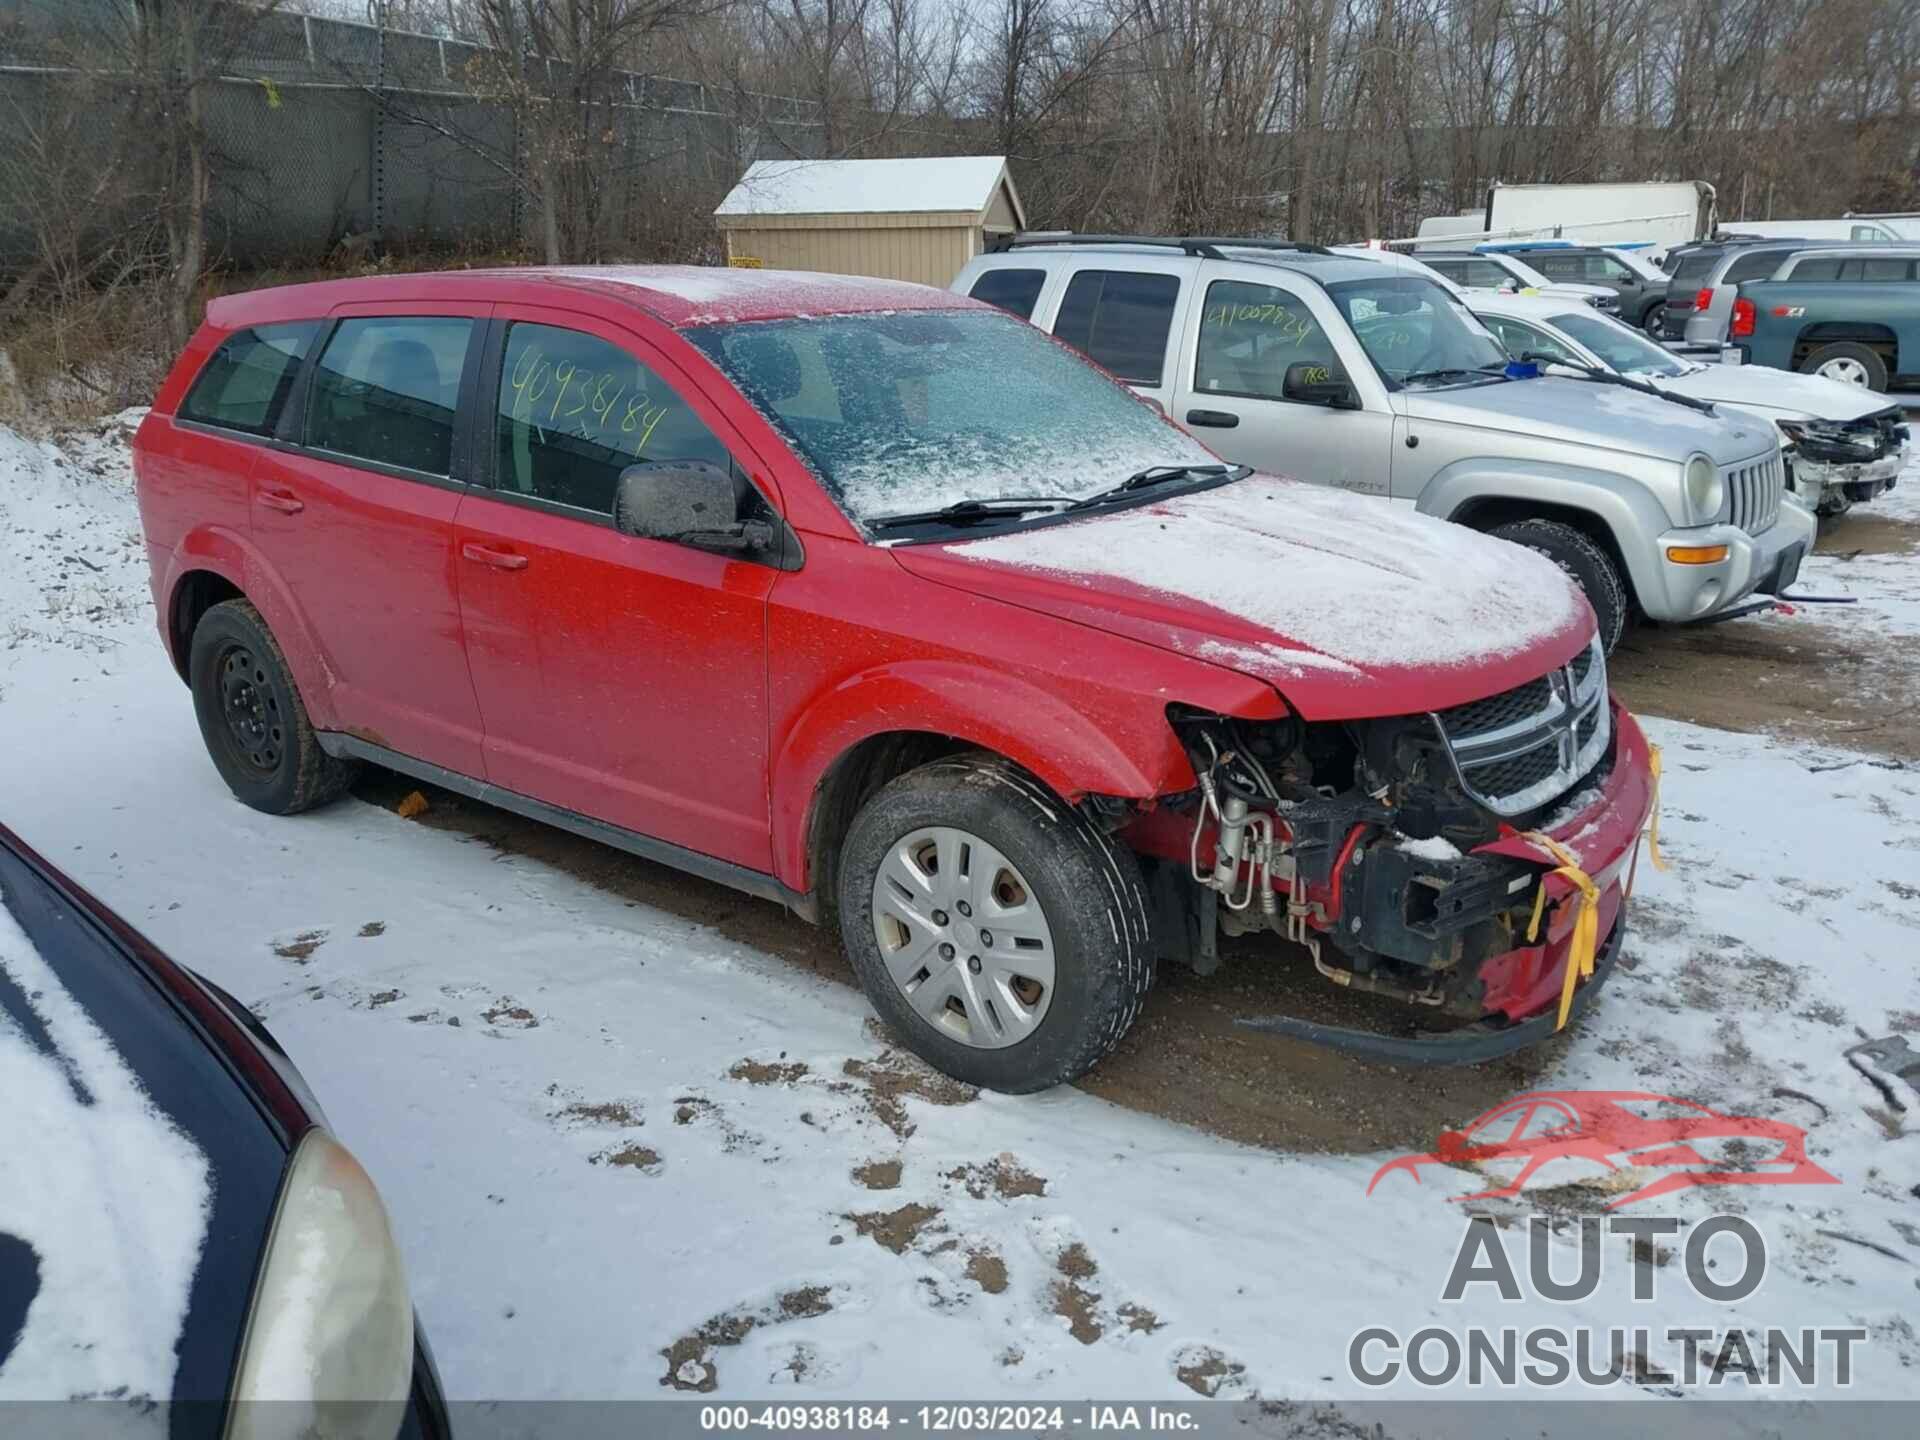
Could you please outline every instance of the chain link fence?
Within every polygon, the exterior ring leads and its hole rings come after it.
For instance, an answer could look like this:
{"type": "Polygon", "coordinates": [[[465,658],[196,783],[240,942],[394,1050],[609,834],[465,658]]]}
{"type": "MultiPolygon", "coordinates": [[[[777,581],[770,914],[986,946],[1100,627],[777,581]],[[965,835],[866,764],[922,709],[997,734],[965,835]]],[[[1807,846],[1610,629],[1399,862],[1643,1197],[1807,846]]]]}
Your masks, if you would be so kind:
{"type": "MultiPolygon", "coordinates": [[[[487,81],[500,73],[498,56],[474,44],[340,19],[276,11],[248,23],[208,93],[205,125],[215,174],[208,225],[214,254],[239,266],[316,260],[340,251],[378,251],[387,247],[539,248],[519,177],[529,163],[521,108],[487,81]]],[[[817,154],[820,123],[810,102],[733,93],[667,77],[622,72],[600,141],[609,151],[595,160],[608,183],[596,193],[595,228],[603,250],[613,254],[671,230],[713,236],[710,210],[751,160],[817,154]]],[[[0,151],[34,128],[49,129],[73,101],[75,47],[92,27],[135,24],[128,0],[0,0],[0,151]]],[[[12,259],[30,239],[20,216],[0,214],[0,246],[12,259]]],[[[91,133],[73,142],[106,148],[111,138],[91,133]]]]}

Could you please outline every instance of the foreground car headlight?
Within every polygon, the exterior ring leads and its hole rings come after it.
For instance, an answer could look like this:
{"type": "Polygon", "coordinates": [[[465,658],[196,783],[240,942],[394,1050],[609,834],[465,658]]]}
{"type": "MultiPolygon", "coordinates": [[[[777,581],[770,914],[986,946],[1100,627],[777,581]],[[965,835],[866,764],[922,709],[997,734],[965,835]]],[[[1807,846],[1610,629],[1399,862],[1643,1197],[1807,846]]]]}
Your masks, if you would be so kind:
{"type": "Polygon", "coordinates": [[[1688,459],[1685,469],[1685,491],[1695,519],[1702,524],[1717,518],[1724,501],[1724,485],[1718,467],[1709,456],[1697,454],[1688,459]]]}
{"type": "Polygon", "coordinates": [[[402,1420],[411,1382],[414,1344],[412,1312],[404,1272],[384,1207],[369,1177],[349,1152],[324,1131],[309,1130],[294,1154],[276,1213],[243,1344],[226,1440],[257,1440],[296,1434],[338,1440],[392,1440],[402,1420]]]}

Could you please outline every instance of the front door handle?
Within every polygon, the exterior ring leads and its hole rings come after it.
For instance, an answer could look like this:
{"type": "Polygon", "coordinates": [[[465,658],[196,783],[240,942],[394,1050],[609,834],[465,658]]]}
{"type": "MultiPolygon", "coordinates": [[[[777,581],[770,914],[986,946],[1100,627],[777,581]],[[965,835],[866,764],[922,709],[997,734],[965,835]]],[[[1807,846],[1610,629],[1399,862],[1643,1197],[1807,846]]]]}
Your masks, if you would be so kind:
{"type": "Polygon", "coordinates": [[[268,508],[290,515],[304,511],[304,502],[291,492],[283,490],[262,490],[257,496],[258,503],[268,508]]]}
{"type": "Polygon", "coordinates": [[[468,560],[488,565],[497,569],[513,571],[524,570],[528,565],[528,557],[509,551],[470,542],[462,545],[462,556],[468,560]]]}
{"type": "Polygon", "coordinates": [[[1186,421],[1189,425],[1216,428],[1236,428],[1241,418],[1235,413],[1203,409],[1195,409],[1187,412],[1186,421]]]}

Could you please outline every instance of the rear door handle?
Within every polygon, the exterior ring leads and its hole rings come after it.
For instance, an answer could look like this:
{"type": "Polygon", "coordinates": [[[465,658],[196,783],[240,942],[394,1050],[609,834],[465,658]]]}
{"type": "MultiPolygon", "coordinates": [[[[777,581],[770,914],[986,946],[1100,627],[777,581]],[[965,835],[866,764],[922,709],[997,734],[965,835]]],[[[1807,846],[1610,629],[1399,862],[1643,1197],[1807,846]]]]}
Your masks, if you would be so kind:
{"type": "Polygon", "coordinates": [[[257,495],[258,503],[268,508],[290,515],[304,511],[304,502],[290,492],[283,490],[262,490],[257,495]]]}
{"type": "Polygon", "coordinates": [[[499,549],[476,543],[469,542],[462,545],[462,554],[464,558],[499,569],[513,571],[524,570],[528,565],[528,557],[510,551],[499,549]]]}
{"type": "Polygon", "coordinates": [[[1230,412],[1202,409],[1187,411],[1186,421],[1189,425],[1216,428],[1236,428],[1241,417],[1230,412]]]}

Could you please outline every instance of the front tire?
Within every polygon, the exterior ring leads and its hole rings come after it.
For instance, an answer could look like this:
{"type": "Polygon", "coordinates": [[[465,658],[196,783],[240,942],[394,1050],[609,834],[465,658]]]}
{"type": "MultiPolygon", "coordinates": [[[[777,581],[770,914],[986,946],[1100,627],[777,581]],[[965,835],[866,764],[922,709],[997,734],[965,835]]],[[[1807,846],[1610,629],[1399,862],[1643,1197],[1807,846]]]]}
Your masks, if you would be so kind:
{"type": "Polygon", "coordinates": [[[1490,534],[1533,550],[1552,560],[1578,585],[1594,612],[1604,650],[1610,655],[1624,632],[1629,612],[1628,592],[1618,568],[1607,551],[1580,530],[1558,521],[1536,518],[1509,523],[1493,530],[1490,534]]]}
{"type": "Polygon", "coordinates": [[[1642,327],[1647,334],[1656,341],[1665,341],[1668,337],[1669,313],[1665,302],[1657,302],[1647,307],[1642,317],[1642,327]]]}
{"type": "Polygon", "coordinates": [[[1802,373],[1814,374],[1858,387],[1885,393],[1889,380],[1887,365],[1879,353],[1865,345],[1854,342],[1839,342],[1817,347],[1804,358],[1799,367],[1802,373]]]}
{"type": "Polygon", "coordinates": [[[1111,1051],[1136,1019],[1153,980],[1147,904],[1136,861],[1105,832],[1012,763],[976,752],[933,762],[894,779],[871,798],[855,818],[843,847],[837,888],[843,947],[872,1005],[909,1049],[951,1077],[992,1090],[1024,1094],[1075,1080],[1111,1051]]]}
{"type": "Polygon", "coordinates": [[[322,751],[281,649],[253,604],[237,598],[211,607],[196,624],[189,653],[189,679],[200,730],[215,768],[241,802],[266,813],[287,816],[322,804],[345,792],[357,768],[322,751]]]}

